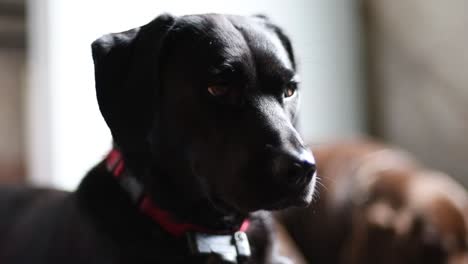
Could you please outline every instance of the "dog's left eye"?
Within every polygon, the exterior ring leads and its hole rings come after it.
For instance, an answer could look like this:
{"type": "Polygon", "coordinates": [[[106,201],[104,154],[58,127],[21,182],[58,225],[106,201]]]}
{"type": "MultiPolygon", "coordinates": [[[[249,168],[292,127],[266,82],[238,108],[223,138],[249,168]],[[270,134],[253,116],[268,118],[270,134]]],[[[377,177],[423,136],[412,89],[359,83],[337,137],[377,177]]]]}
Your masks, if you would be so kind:
{"type": "Polygon", "coordinates": [[[287,87],[284,93],[284,97],[287,98],[293,96],[296,92],[297,89],[295,85],[291,85],[287,87]]]}
{"type": "Polygon", "coordinates": [[[222,96],[228,94],[229,90],[229,87],[220,85],[211,85],[213,86],[208,86],[207,91],[213,96],[217,96],[215,97],[222,96]]]}
{"type": "Polygon", "coordinates": [[[298,75],[294,75],[292,79],[290,80],[285,89],[283,94],[284,98],[288,98],[293,96],[297,92],[299,81],[299,77],[298,75]]]}

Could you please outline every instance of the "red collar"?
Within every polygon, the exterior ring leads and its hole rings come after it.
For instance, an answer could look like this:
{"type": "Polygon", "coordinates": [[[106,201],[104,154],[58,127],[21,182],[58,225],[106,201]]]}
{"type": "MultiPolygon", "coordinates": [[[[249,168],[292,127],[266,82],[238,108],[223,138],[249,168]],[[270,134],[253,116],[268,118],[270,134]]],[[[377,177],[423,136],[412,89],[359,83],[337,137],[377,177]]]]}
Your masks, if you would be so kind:
{"type": "Polygon", "coordinates": [[[214,230],[194,224],[177,221],[171,213],[157,206],[148,195],[144,194],[141,184],[133,177],[126,172],[124,163],[121,152],[116,149],[112,149],[106,158],[106,166],[109,172],[111,172],[115,178],[119,180],[120,185],[128,192],[135,203],[137,203],[142,213],[146,215],[156,222],[166,231],[170,234],[176,237],[179,237],[189,232],[195,232],[213,234],[220,234],[233,233],[237,231],[245,232],[249,227],[250,223],[249,219],[245,219],[238,230],[214,230]]]}

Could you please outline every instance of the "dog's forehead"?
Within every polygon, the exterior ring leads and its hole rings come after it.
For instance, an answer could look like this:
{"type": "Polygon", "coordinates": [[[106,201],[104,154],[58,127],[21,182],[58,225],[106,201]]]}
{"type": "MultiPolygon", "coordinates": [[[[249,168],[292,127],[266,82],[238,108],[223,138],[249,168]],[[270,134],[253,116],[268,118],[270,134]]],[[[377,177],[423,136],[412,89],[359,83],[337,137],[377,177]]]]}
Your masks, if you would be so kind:
{"type": "Polygon", "coordinates": [[[280,66],[286,69],[293,70],[293,66],[288,54],[280,39],[274,31],[267,24],[262,18],[254,17],[249,17],[230,15],[208,14],[206,15],[195,15],[185,16],[181,18],[181,22],[195,37],[204,39],[210,48],[227,61],[231,61],[242,60],[243,62],[250,61],[252,65],[257,65],[261,62],[280,66]]]}

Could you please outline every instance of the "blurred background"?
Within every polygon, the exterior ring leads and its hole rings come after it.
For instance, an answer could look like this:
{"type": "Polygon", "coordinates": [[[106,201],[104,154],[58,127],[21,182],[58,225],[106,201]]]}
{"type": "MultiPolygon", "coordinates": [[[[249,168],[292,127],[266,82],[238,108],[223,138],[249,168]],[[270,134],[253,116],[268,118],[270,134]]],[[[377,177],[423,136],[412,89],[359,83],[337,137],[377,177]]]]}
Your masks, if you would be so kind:
{"type": "Polygon", "coordinates": [[[448,172],[468,185],[468,139],[468,36],[466,32],[468,25],[468,0],[408,0],[404,1],[364,0],[339,1],[335,0],[243,0],[231,1],[197,0],[146,1],[96,0],[67,1],[55,0],[0,0],[0,183],[31,183],[73,190],[84,174],[105,155],[111,145],[110,134],[99,112],[95,98],[93,68],[89,43],[103,34],[125,30],[145,24],[163,11],[177,15],[212,12],[248,15],[258,13],[267,14],[290,35],[299,61],[303,92],[301,107],[301,131],[308,142],[322,142],[368,136],[375,137],[409,150],[430,167],[448,172]]]}

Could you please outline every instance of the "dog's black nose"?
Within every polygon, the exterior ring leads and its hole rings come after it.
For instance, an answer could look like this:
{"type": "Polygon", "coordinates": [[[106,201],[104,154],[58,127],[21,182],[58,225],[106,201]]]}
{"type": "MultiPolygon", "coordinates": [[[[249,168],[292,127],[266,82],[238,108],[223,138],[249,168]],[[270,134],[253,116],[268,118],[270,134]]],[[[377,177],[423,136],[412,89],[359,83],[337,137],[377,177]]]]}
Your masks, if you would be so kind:
{"type": "Polygon", "coordinates": [[[315,161],[312,155],[309,151],[304,150],[301,152],[296,154],[291,152],[285,151],[278,151],[274,160],[273,168],[273,172],[278,183],[281,184],[285,184],[289,186],[303,186],[309,183],[313,177],[316,171],[316,166],[315,161]]]}
{"type": "Polygon", "coordinates": [[[300,160],[293,162],[288,165],[289,166],[286,177],[288,178],[289,184],[299,185],[303,185],[309,182],[312,178],[315,173],[316,169],[316,165],[313,163],[307,160],[303,160],[299,161],[300,160]]]}

